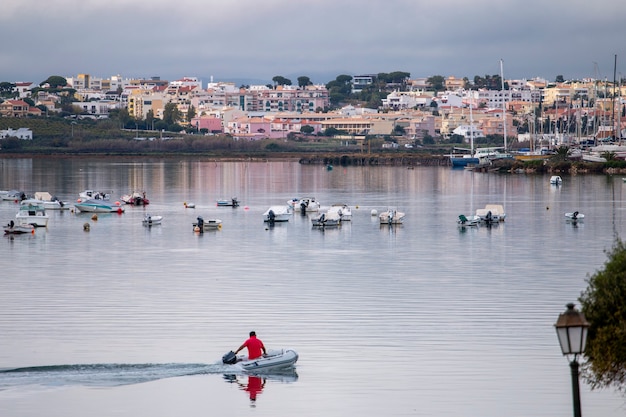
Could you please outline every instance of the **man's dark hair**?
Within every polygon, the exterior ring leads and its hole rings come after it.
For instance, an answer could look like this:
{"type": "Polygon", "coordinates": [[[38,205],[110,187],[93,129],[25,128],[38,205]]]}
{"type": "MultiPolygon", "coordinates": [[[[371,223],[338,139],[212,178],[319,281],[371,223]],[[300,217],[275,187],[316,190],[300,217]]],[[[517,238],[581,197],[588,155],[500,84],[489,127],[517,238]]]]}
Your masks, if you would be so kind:
{"type": "Polygon", "coordinates": [[[256,336],[256,335],[255,331],[251,331],[249,334],[250,337],[255,336],[256,336]]]}

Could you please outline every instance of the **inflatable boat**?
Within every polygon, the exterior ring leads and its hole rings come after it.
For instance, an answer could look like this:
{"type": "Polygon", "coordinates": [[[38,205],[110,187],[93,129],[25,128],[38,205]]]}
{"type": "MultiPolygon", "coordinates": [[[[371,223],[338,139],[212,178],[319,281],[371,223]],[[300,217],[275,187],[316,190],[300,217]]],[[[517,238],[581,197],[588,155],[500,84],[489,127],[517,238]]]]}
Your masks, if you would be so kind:
{"type": "Polygon", "coordinates": [[[294,366],[298,359],[298,353],[292,349],[282,349],[280,350],[276,350],[268,351],[266,355],[250,360],[245,355],[237,356],[234,352],[230,351],[222,357],[222,361],[224,364],[235,365],[247,372],[266,372],[289,368],[294,366]]]}

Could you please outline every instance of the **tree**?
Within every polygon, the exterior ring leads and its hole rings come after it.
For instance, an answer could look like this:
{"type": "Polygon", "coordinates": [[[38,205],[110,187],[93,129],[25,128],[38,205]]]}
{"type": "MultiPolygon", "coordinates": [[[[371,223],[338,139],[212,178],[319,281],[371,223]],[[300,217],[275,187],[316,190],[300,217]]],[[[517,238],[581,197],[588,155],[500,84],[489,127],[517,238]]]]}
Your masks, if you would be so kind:
{"type": "Polygon", "coordinates": [[[583,368],[585,376],[594,388],[599,388],[612,386],[622,390],[626,388],[626,330],[626,245],[617,237],[612,248],[607,254],[608,259],[602,270],[597,271],[587,279],[588,286],[579,299],[583,313],[590,324],[585,352],[588,361],[583,368]]]}
{"type": "Polygon", "coordinates": [[[292,81],[282,76],[276,76],[272,78],[272,82],[273,81],[275,86],[282,85],[292,85],[292,81]]]}
{"type": "Polygon", "coordinates": [[[300,132],[305,134],[308,135],[314,132],[315,129],[312,126],[308,125],[304,125],[300,127],[300,132]]]}
{"type": "Polygon", "coordinates": [[[180,112],[175,104],[170,102],[164,106],[163,115],[163,121],[168,125],[176,124],[181,118],[180,112]]]}
{"type": "Polygon", "coordinates": [[[11,98],[13,98],[17,96],[17,92],[14,91],[16,84],[15,84],[8,82],[0,82],[0,97],[11,98]]]}
{"type": "Polygon", "coordinates": [[[565,80],[563,76],[564,75],[557,75],[555,81],[557,83],[561,83],[565,82],[565,80]]]}
{"type": "Polygon", "coordinates": [[[441,91],[445,89],[445,79],[443,76],[439,75],[435,75],[430,77],[426,80],[426,82],[430,87],[430,88],[436,92],[441,91]]]}
{"type": "Polygon", "coordinates": [[[61,76],[56,76],[54,75],[49,77],[41,83],[40,82],[40,86],[47,84],[49,85],[51,89],[59,88],[60,87],[65,87],[67,84],[67,79],[61,76]]]}
{"type": "Polygon", "coordinates": [[[192,120],[196,115],[196,110],[194,106],[190,105],[187,111],[186,118],[187,122],[191,122],[192,120]]]}
{"type": "Polygon", "coordinates": [[[309,77],[305,76],[302,76],[298,77],[298,86],[301,88],[303,88],[309,85],[312,85],[312,83],[309,77]]]}

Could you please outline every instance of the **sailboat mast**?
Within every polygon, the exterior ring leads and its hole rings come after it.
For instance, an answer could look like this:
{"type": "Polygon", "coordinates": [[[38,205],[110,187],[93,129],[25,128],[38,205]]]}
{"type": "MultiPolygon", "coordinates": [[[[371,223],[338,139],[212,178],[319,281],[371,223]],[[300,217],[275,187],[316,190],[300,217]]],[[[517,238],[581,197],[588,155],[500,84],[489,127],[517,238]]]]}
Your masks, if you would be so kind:
{"type": "Polygon", "coordinates": [[[507,146],[507,137],[506,114],[506,102],[504,85],[503,66],[503,61],[501,58],[500,63],[501,82],[502,98],[502,113],[503,125],[504,147],[504,151],[506,152],[508,147],[507,146]]]}
{"type": "Polygon", "coordinates": [[[473,95],[471,92],[471,88],[470,90],[470,101],[469,105],[470,109],[470,139],[471,155],[473,158],[474,154],[474,144],[473,125],[472,104],[473,95]]]}

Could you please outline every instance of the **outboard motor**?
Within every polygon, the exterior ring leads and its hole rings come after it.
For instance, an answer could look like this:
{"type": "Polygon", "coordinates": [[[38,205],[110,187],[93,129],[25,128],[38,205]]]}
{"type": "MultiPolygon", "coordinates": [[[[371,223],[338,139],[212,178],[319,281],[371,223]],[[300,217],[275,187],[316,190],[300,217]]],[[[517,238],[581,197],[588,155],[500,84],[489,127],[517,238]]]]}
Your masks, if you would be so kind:
{"type": "Polygon", "coordinates": [[[201,232],[203,229],[204,221],[203,217],[199,217],[201,216],[197,217],[197,225],[200,229],[201,232]]]}
{"type": "Polygon", "coordinates": [[[268,220],[272,225],[275,221],[275,214],[273,210],[270,210],[268,214],[268,220]]]}
{"type": "Polygon", "coordinates": [[[579,212],[578,211],[576,211],[574,212],[573,213],[572,217],[575,221],[578,217],[579,212]]]}
{"type": "Polygon", "coordinates": [[[223,364],[227,364],[231,365],[236,363],[237,362],[237,358],[235,353],[233,351],[229,351],[227,354],[223,355],[222,360],[223,364]]]}

